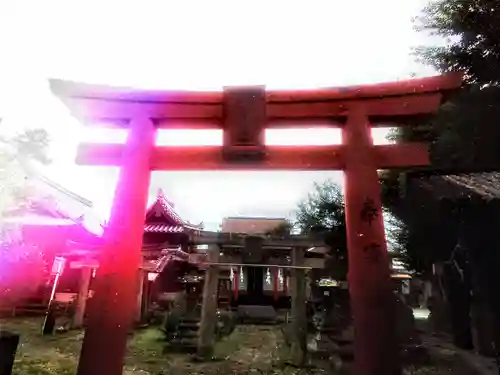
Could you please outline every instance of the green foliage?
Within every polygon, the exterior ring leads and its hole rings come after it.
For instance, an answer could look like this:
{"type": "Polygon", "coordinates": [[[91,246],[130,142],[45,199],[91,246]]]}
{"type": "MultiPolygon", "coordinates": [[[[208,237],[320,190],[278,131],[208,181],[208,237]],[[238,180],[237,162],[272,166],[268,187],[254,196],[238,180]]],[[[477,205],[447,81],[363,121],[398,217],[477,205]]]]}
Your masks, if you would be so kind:
{"type": "MultiPolygon", "coordinates": [[[[454,0],[440,0],[431,2],[416,20],[418,30],[443,37],[448,41],[444,46],[423,46],[416,49],[416,55],[422,62],[435,67],[441,72],[460,71],[465,73],[466,88],[443,106],[436,117],[430,123],[430,133],[434,141],[432,147],[433,164],[440,168],[490,168],[500,166],[500,153],[498,146],[500,139],[500,130],[497,123],[500,118],[500,43],[500,2],[491,0],[476,0],[472,1],[454,0]]],[[[406,139],[412,138],[407,134],[403,134],[406,139]]]]}
{"type": "Polygon", "coordinates": [[[498,42],[500,34],[500,2],[493,0],[476,0],[472,1],[456,0],[437,0],[430,3],[424,10],[422,15],[416,19],[418,30],[445,38],[448,43],[444,46],[429,46],[417,48],[417,54],[424,63],[434,66],[441,72],[456,71],[465,71],[467,83],[477,83],[481,85],[498,85],[500,81],[500,46],[498,42]]]}
{"type": "MultiPolygon", "coordinates": [[[[460,171],[479,171],[500,168],[500,128],[498,124],[500,120],[500,23],[500,2],[489,0],[433,0],[416,20],[416,30],[444,38],[446,43],[440,46],[420,46],[415,52],[418,59],[425,64],[433,66],[441,72],[460,71],[465,72],[465,85],[461,91],[451,96],[432,119],[414,126],[400,128],[390,134],[390,138],[397,141],[424,141],[430,143],[432,168],[453,172],[460,171]]],[[[437,195],[432,202],[428,197],[422,200],[415,191],[401,199],[400,192],[405,189],[406,174],[392,171],[385,173],[383,181],[383,199],[394,214],[404,220],[406,229],[401,233],[401,241],[406,243],[407,262],[414,268],[422,272],[428,271],[433,261],[447,259],[458,234],[452,222],[458,213],[444,213],[437,195]],[[420,205],[407,203],[420,200],[420,205]]]]}
{"type": "MultiPolygon", "coordinates": [[[[323,276],[341,280],[345,279],[348,267],[347,246],[347,238],[345,212],[344,197],[340,186],[332,181],[328,180],[321,184],[315,183],[313,190],[307,197],[299,203],[296,213],[296,227],[304,234],[320,234],[324,236],[325,242],[330,248],[330,255],[327,261],[328,275],[323,276]]],[[[406,226],[386,209],[383,209],[386,232],[386,240],[390,249],[397,252],[405,253],[407,243],[405,239],[407,232],[406,226]]]]}
{"type": "Polygon", "coordinates": [[[300,202],[296,214],[296,225],[302,234],[317,234],[322,233],[325,237],[325,243],[331,248],[329,262],[327,262],[327,267],[330,272],[329,276],[339,279],[345,279],[348,265],[347,260],[347,245],[345,215],[343,194],[339,185],[329,180],[321,184],[315,183],[313,191],[309,194],[307,198],[300,202]]]}
{"type": "Polygon", "coordinates": [[[269,236],[284,237],[289,237],[294,229],[294,224],[288,220],[284,222],[273,228],[265,233],[265,234],[269,236]]]}

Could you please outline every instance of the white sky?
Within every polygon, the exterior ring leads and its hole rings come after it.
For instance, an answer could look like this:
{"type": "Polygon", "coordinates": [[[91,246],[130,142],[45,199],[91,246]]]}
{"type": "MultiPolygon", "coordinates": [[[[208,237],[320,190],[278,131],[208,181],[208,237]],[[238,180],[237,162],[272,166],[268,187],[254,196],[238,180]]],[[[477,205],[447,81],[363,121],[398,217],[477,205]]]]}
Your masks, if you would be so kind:
{"type": "MultiPolygon", "coordinates": [[[[44,127],[51,133],[54,164],[48,174],[62,184],[92,200],[103,215],[109,211],[117,175],[117,169],[74,166],[73,162],[78,142],[88,135],[49,91],[46,79],[52,77],[99,83],[161,89],[219,89],[224,85],[265,84],[270,88],[311,88],[381,82],[408,78],[412,73],[418,76],[435,74],[432,70],[418,65],[410,54],[412,47],[430,43],[429,38],[414,31],[411,21],[426,4],[425,0],[334,0],[170,1],[75,1],[0,1],[0,117],[4,118],[0,131],[11,131],[25,127],[44,127]]],[[[305,196],[314,182],[330,178],[341,182],[341,174],[324,172],[304,173],[211,172],[169,173],[153,173],[150,192],[153,196],[161,186],[185,219],[215,225],[225,216],[242,215],[285,216],[293,210],[298,200],[305,196]]],[[[322,131],[310,135],[309,143],[324,143],[327,138],[338,144],[338,135],[322,131]]],[[[164,137],[193,142],[193,137],[171,133],[164,137]]],[[[287,134],[287,142],[299,142],[305,138],[303,134],[287,134]]],[[[274,142],[283,142],[285,137],[274,134],[274,142]]],[[[377,142],[383,141],[384,134],[373,135],[377,142]]],[[[217,134],[211,134],[212,141],[217,142],[217,134]]]]}

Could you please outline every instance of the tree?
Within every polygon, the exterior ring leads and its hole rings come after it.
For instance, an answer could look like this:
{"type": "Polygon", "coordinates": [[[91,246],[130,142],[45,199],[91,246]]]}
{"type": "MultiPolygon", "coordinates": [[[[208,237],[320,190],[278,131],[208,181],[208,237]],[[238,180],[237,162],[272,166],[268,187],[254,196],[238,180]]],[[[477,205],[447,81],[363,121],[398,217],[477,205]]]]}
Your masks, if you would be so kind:
{"type": "Polygon", "coordinates": [[[498,147],[500,140],[500,129],[497,124],[500,117],[500,46],[498,42],[500,35],[500,2],[489,0],[464,1],[460,0],[439,0],[433,2],[424,9],[421,16],[416,19],[417,30],[445,38],[447,43],[443,46],[422,46],[416,49],[416,55],[423,63],[434,66],[441,72],[458,71],[465,72],[465,88],[455,95],[441,109],[438,114],[428,125],[428,138],[433,138],[432,147],[433,165],[440,168],[460,168],[487,169],[500,167],[500,151],[498,147]]]}
{"type": "MultiPolygon", "coordinates": [[[[48,136],[43,129],[28,130],[11,138],[0,137],[0,219],[8,210],[16,207],[33,197],[37,196],[30,174],[30,162],[36,161],[45,164],[51,162],[47,156],[48,136]]],[[[0,221],[0,301],[3,306],[7,305],[12,306],[19,300],[33,293],[41,284],[47,274],[47,263],[43,255],[37,247],[26,245],[23,241],[18,226],[8,226],[0,221]]]]}
{"type": "Polygon", "coordinates": [[[456,71],[464,71],[467,84],[478,84],[482,86],[500,86],[500,46],[497,41],[500,34],[500,2],[493,0],[476,0],[472,1],[454,0],[434,0],[424,9],[421,16],[416,18],[416,25],[418,30],[444,38],[447,44],[443,46],[425,46],[417,49],[417,54],[424,63],[434,66],[441,72],[456,71]]]}
{"type": "MultiPolygon", "coordinates": [[[[392,140],[404,142],[421,141],[429,143],[431,152],[431,169],[458,172],[493,170],[500,168],[500,128],[498,124],[500,116],[500,46],[498,42],[500,35],[500,2],[488,0],[465,1],[459,0],[434,0],[425,8],[420,16],[415,19],[417,30],[443,38],[446,43],[440,46],[421,46],[415,49],[416,57],[423,63],[434,67],[441,72],[460,71],[465,72],[465,83],[463,89],[454,95],[441,107],[436,116],[416,123],[412,126],[398,128],[389,135],[392,140]]],[[[431,242],[444,236],[428,236],[430,228],[429,218],[433,217],[434,224],[444,230],[443,224],[449,221],[442,214],[436,203],[427,200],[426,206],[435,205],[435,214],[427,212],[427,217],[421,216],[416,211],[410,212],[411,220],[401,207],[405,206],[399,196],[400,192],[405,189],[405,174],[398,171],[385,171],[383,178],[383,196],[384,204],[391,209],[392,213],[403,221],[406,228],[406,252],[408,264],[422,272],[429,271],[430,265],[434,262],[450,256],[450,246],[440,246],[441,252],[437,251],[431,242]],[[445,220],[440,224],[436,219],[445,220]]],[[[415,200],[415,196],[409,197],[405,200],[415,200]]]]}
{"type": "Polygon", "coordinates": [[[321,234],[325,236],[325,242],[330,248],[329,258],[327,261],[327,267],[330,272],[330,276],[337,279],[345,279],[347,272],[347,245],[344,202],[343,194],[339,185],[329,180],[321,184],[315,183],[313,191],[308,196],[308,197],[299,203],[296,214],[296,225],[302,234],[321,234]]]}
{"type": "MultiPolygon", "coordinates": [[[[432,167],[452,173],[473,171],[496,170],[500,167],[500,131],[498,124],[500,116],[500,46],[498,42],[500,35],[500,2],[489,0],[435,0],[428,5],[416,20],[417,29],[444,38],[446,44],[439,46],[423,46],[416,49],[416,56],[424,63],[435,67],[439,72],[461,71],[465,73],[465,83],[463,89],[451,97],[433,118],[414,127],[404,128],[392,134],[395,139],[406,141],[430,141],[432,167]]],[[[435,192],[424,198],[414,191],[411,195],[398,200],[397,191],[405,184],[396,172],[386,173],[384,184],[384,200],[391,203],[391,209],[403,219],[407,228],[407,252],[415,265],[427,272],[433,262],[443,262],[448,265],[448,270],[443,274],[449,281],[447,288],[448,299],[453,305],[451,296],[470,296],[469,287],[461,275],[467,273],[455,272],[455,268],[465,268],[466,260],[458,261],[456,255],[457,243],[464,238],[465,229],[470,230],[469,225],[465,226],[463,219],[470,217],[470,213],[464,215],[460,207],[481,211],[482,234],[469,242],[475,250],[468,248],[465,255],[475,258],[479,252],[484,264],[499,264],[491,245],[487,246],[489,252],[476,244],[485,236],[485,210],[466,200],[442,202],[435,192]],[[427,207],[410,210],[405,202],[418,200],[427,207]],[[454,268],[450,264],[460,266],[454,268]]],[[[489,283],[483,282],[480,289],[488,291],[490,307],[497,317],[500,310],[500,301],[497,296],[498,287],[491,280],[497,280],[496,272],[491,272],[492,278],[489,283]]],[[[466,327],[469,314],[465,303],[457,303],[449,310],[454,314],[461,311],[466,318],[455,317],[456,327],[466,327]]],[[[475,274],[485,277],[485,267],[476,267],[475,274]]],[[[461,345],[470,339],[470,333],[455,341],[461,345]]],[[[500,343],[500,335],[497,335],[497,348],[500,343]]],[[[455,333],[458,338],[461,329],[457,329],[455,333]]]]}
{"type": "Polygon", "coordinates": [[[268,231],[265,234],[269,236],[285,237],[289,237],[294,229],[294,224],[288,220],[287,220],[282,223],[268,231]]]}

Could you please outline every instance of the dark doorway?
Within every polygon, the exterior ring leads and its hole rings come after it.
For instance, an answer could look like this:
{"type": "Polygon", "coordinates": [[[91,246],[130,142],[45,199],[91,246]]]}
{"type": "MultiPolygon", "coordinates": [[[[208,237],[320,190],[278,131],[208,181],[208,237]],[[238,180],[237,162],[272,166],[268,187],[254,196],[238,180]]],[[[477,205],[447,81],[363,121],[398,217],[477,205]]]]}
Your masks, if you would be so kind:
{"type": "Polygon", "coordinates": [[[263,275],[264,277],[263,268],[261,267],[250,267],[249,269],[249,281],[251,284],[251,293],[257,298],[262,298],[263,294],[263,275]],[[251,273],[252,276],[250,276],[251,273]]]}
{"type": "Polygon", "coordinates": [[[265,305],[269,304],[264,295],[263,290],[263,277],[264,275],[262,267],[249,267],[246,269],[247,275],[247,292],[239,297],[239,304],[246,305],[265,305]]]}

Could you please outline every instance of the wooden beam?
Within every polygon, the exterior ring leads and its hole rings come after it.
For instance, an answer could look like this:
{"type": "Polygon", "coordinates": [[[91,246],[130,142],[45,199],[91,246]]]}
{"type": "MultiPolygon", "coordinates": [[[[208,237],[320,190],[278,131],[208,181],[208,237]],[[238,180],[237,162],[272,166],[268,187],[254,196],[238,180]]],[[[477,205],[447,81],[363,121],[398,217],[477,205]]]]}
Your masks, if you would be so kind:
{"type": "MultiPolygon", "coordinates": [[[[231,246],[238,246],[242,248],[244,247],[244,242],[245,234],[230,233],[222,232],[216,232],[202,231],[197,235],[193,235],[191,241],[195,244],[217,244],[231,246]]],[[[265,237],[262,246],[271,248],[274,247],[300,247],[304,249],[316,246],[324,246],[324,240],[319,237],[311,237],[295,235],[287,238],[265,237]]]]}
{"type": "Polygon", "coordinates": [[[77,328],[81,328],[83,325],[87,303],[89,291],[90,284],[92,276],[92,267],[82,267],[80,273],[80,277],[79,290],[76,302],[76,306],[74,314],[72,318],[71,327],[73,329],[77,328]]]}
{"type": "Polygon", "coordinates": [[[401,143],[403,144],[379,145],[375,146],[375,151],[376,165],[378,169],[393,168],[416,166],[425,166],[430,164],[429,151],[429,146],[424,143],[401,143]]]}
{"type": "MultiPolygon", "coordinates": [[[[219,262],[214,264],[220,266],[232,266],[253,267],[270,268],[275,267],[292,269],[296,268],[303,269],[309,269],[316,268],[323,269],[325,266],[325,260],[321,258],[305,258],[301,266],[295,266],[285,261],[275,261],[269,264],[265,263],[247,263],[228,260],[223,257],[219,262]]],[[[213,265],[214,263],[202,263],[208,265],[213,265]]]]}
{"type": "Polygon", "coordinates": [[[135,320],[136,323],[141,323],[143,318],[143,311],[144,311],[143,307],[144,297],[143,299],[144,288],[145,274],[146,276],[148,272],[142,269],[138,269],[137,275],[138,279],[137,286],[137,302],[135,320]]]}
{"type": "Polygon", "coordinates": [[[77,98],[67,98],[62,101],[72,112],[74,116],[80,119],[96,118],[99,119],[129,119],[139,116],[143,116],[154,119],[198,120],[221,120],[223,108],[221,103],[208,104],[186,103],[162,103],[140,102],[117,101],[105,99],[77,98]]]}
{"type": "MultiPolygon", "coordinates": [[[[268,117],[271,124],[286,120],[291,123],[295,120],[305,120],[313,122],[318,121],[330,121],[336,118],[346,118],[351,108],[359,104],[361,100],[342,101],[300,102],[267,103],[267,110],[268,117]]],[[[435,112],[438,108],[440,104],[442,96],[440,93],[434,93],[422,95],[409,95],[405,96],[363,100],[362,103],[368,116],[387,117],[391,118],[401,116],[407,116],[431,113],[435,112]]]]}
{"type": "Polygon", "coordinates": [[[306,363],[307,347],[307,339],[306,294],[306,285],[305,270],[298,267],[303,267],[304,255],[300,248],[294,248],[292,252],[292,264],[295,268],[291,268],[291,283],[292,305],[291,312],[292,316],[293,338],[291,348],[291,358],[292,364],[298,367],[302,367],[306,363]]]}
{"type": "MultiPolygon", "coordinates": [[[[454,90],[460,88],[464,75],[460,73],[450,73],[437,76],[366,85],[316,89],[312,90],[295,90],[266,91],[266,102],[271,103],[347,100],[431,93],[433,92],[454,90]]],[[[55,79],[50,79],[50,86],[53,93],[59,97],[103,99],[120,101],[166,103],[185,103],[206,104],[221,103],[223,95],[221,91],[213,92],[179,91],[157,91],[89,84],[55,79]]]]}
{"type": "MultiPolygon", "coordinates": [[[[307,119],[315,121],[346,116],[351,106],[362,100],[368,115],[383,118],[388,118],[434,112],[441,101],[440,92],[460,88],[462,78],[462,74],[450,74],[441,76],[388,83],[341,88],[300,91],[270,91],[264,93],[268,119],[272,120],[285,119],[290,122],[307,119]]],[[[129,119],[138,115],[145,116],[166,124],[165,120],[197,120],[208,121],[211,127],[222,128],[222,120],[224,113],[223,92],[187,92],[149,91],[114,88],[52,80],[51,85],[53,90],[78,118],[85,119],[91,118],[106,119],[129,119]]],[[[224,88],[228,91],[242,88],[224,88]]]]}
{"type": "MultiPolygon", "coordinates": [[[[340,145],[330,146],[267,146],[263,162],[235,163],[228,162],[224,157],[220,146],[181,147],[158,147],[154,149],[150,166],[151,170],[253,170],[257,169],[278,170],[292,169],[297,170],[340,170],[345,167],[344,146],[340,145]]],[[[410,143],[394,145],[378,145],[374,146],[378,168],[382,169],[391,167],[422,166],[429,165],[428,146],[421,143],[410,143]]],[[[104,144],[83,143],[79,146],[76,163],[82,165],[120,166],[124,145],[118,144],[104,144]]]]}
{"type": "Polygon", "coordinates": [[[413,94],[422,94],[443,91],[456,90],[462,85],[463,73],[450,73],[447,74],[429,77],[390,82],[365,85],[331,88],[327,88],[311,90],[273,91],[268,92],[267,97],[268,102],[294,102],[317,101],[340,100],[349,100],[365,98],[377,98],[389,96],[397,96],[413,94]]]}
{"type": "MultiPolygon", "coordinates": [[[[343,168],[342,157],[343,146],[338,145],[331,146],[270,146],[266,148],[263,160],[254,162],[241,161],[233,163],[227,161],[224,156],[222,148],[217,146],[183,147],[156,147],[153,153],[150,164],[151,170],[252,170],[260,169],[269,170],[283,170],[287,169],[302,170],[339,170],[343,168]]],[[[82,165],[120,166],[124,146],[120,144],[101,144],[83,143],[79,146],[76,163],[82,165]]]]}
{"type": "Polygon", "coordinates": [[[151,165],[152,170],[256,170],[260,169],[267,170],[284,170],[288,169],[301,170],[333,170],[342,169],[342,146],[303,146],[299,147],[289,146],[269,146],[265,148],[263,159],[254,162],[251,158],[247,161],[243,160],[236,162],[228,162],[225,158],[220,147],[192,147],[180,148],[164,147],[156,149],[151,165]]]}
{"type": "MultiPolygon", "coordinates": [[[[164,128],[176,128],[181,127],[180,123],[188,122],[184,127],[223,129],[223,118],[226,116],[223,103],[163,103],[118,101],[106,99],[76,98],[64,98],[63,102],[72,112],[74,116],[88,123],[89,118],[98,120],[107,119],[111,122],[116,122],[116,126],[127,127],[127,119],[142,115],[153,119],[164,128]]],[[[271,127],[285,121],[291,124],[295,121],[304,122],[330,121],[346,118],[351,108],[362,102],[366,109],[367,115],[379,118],[395,118],[399,117],[432,113],[436,111],[440,104],[442,96],[439,92],[426,94],[370,99],[317,101],[265,103],[265,98],[262,99],[267,117],[271,127]]],[[[228,115],[232,114],[229,110],[228,115]]]]}
{"type": "Polygon", "coordinates": [[[222,92],[177,90],[172,91],[156,90],[149,90],[127,87],[92,84],[66,80],[56,79],[49,79],[50,88],[53,93],[59,97],[90,98],[137,102],[141,100],[151,102],[194,103],[220,103],[222,100],[222,92]]]}
{"type": "MultiPolygon", "coordinates": [[[[217,321],[217,308],[218,300],[217,295],[218,291],[219,269],[217,265],[209,265],[208,269],[205,274],[202,311],[199,332],[197,354],[200,358],[208,358],[212,355],[215,342],[215,333],[217,321]]],[[[217,246],[212,245],[208,252],[208,259],[209,263],[217,263],[219,258],[220,250],[217,246]]]]}

